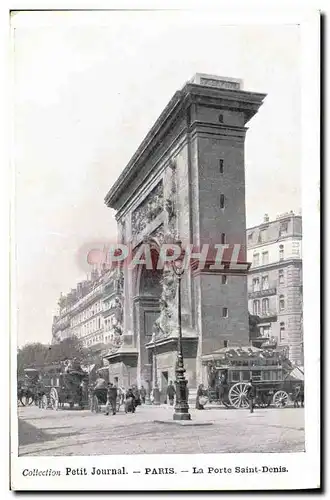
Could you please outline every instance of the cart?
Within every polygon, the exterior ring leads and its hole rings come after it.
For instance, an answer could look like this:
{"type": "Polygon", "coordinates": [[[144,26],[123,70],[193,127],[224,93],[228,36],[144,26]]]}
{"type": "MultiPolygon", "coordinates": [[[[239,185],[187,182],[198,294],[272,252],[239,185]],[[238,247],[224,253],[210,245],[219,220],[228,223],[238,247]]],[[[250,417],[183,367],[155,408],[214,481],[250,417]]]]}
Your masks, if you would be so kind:
{"type": "Polygon", "coordinates": [[[304,389],[303,378],[303,370],[298,367],[294,367],[289,360],[285,349],[259,349],[252,346],[245,347],[226,347],[203,357],[203,364],[207,366],[208,382],[208,398],[210,402],[217,402],[233,408],[248,408],[249,404],[247,397],[248,384],[251,378],[256,389],[256,406],[263,408],[273,405],[278,408],[283,408],[292,402],[295,387],[299,384],[303,393],[304,389]],[[292,376],[294,372],[299,373],[300,377],[292,376]],[[222,386],[222,398],[218,397],[222,386]]]}
{"type": "Polygon", "coordinates": [[[88,407],[88,372],[82,370],[78,365],[71,368],[67,365],[63,365],[63,363],[43,368],[41,377],[43,386],[40,408],[51,408],[55,410],[62,409],[68,407],[72,410],[77,404],[80,410],[88,407]]]}

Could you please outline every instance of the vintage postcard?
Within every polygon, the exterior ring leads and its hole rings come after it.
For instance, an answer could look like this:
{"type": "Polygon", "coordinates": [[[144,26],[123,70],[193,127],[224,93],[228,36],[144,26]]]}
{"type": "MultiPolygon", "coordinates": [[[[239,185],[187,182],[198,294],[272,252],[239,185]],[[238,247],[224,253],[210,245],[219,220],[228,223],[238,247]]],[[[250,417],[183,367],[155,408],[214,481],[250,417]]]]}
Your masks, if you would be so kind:
{"type": "Polygon", "coordinates": [[[206,10],[17,11],[11,13],[11,50],[13,113],[12,169],[13,173],[11,272],[12,292],[11,333],[11,488],[16,491],[51,490],[279,490],[320,488],[319,189],[319,12],[310,10],[301,12],[206,10]]]}

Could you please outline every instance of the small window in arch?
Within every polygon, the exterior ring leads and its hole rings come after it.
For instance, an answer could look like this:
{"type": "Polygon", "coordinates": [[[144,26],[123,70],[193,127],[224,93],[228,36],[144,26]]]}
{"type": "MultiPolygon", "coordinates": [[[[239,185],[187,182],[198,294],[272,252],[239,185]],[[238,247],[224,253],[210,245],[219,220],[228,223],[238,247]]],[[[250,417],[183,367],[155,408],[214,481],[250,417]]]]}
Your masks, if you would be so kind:
{"type": "Polygon", "coordinates": [[[221,159],[219,161],[219,168],[220,174],[223,174],[224,172],[224,161],[225,160],[221,159]]]}
{"type": "Polygon", "coordinates": [[[225,244],[226,242],[226,237],[225,233],[221,233],[221,244],[225,244]]]}

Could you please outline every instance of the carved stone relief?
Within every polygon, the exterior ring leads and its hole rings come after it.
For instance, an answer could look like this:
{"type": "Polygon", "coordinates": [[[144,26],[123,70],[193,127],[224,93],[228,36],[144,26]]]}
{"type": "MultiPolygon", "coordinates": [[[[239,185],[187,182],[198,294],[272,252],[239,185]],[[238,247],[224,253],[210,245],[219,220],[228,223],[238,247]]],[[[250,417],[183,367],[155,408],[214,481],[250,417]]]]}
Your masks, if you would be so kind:
{"type": "Polygon", "coordinates": [[[145,228],[151,222],[162,212],[164,207],[163,184],[161,181],[149,194],[141,204],[133,211],[132,216],[132,234],[136,235],[142,232],[145,228]]]}
{"type": "Polygon", "coordinates": [[[115,312],[111,323],[110,330],[110,335],[109,348],[111,352],[116,352],[122,344],[123,324],[123,309],[124,297],[123,293],[124,289],[124,275],[122,269],[118,269],[116,273],[115,280],[115,288],[117,295],[114,300],[115,304],[115,312]]]}
{"type": "Polygon", "coordinates": [[[154,324],[153,331],[156,338],[162,338],[167,337],[177,331],[177,306],[176,302],[177,280],[175,274],[170,266],[164,266],[163,276],[161,281],[162,287],[162,292],[160,300],[160,315],[154,324]]]}
{"type": "Polygon", "coordinates": [[[167,213],[168,217],[168,231],[175,239],[177,236],[176,225],[177,203],[176,196],[177,198],[176,174],[176,163],[172,159],[167,167],[170,169],[170,175],[169,190],[166,197],[164,204],[165,204],[165,209],[167,213]]]}

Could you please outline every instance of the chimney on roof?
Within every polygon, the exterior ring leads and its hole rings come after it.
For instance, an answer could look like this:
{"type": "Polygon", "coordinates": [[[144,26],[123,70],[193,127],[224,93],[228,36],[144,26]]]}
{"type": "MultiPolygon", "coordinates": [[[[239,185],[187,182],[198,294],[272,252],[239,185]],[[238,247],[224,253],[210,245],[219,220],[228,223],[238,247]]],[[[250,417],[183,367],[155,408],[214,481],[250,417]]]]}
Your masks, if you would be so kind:
{"type": "Polygon", "coordinates": [[[269,215],[266,213],[264,216],[264,222],[267,223],[269,222],[269,215]]]}

